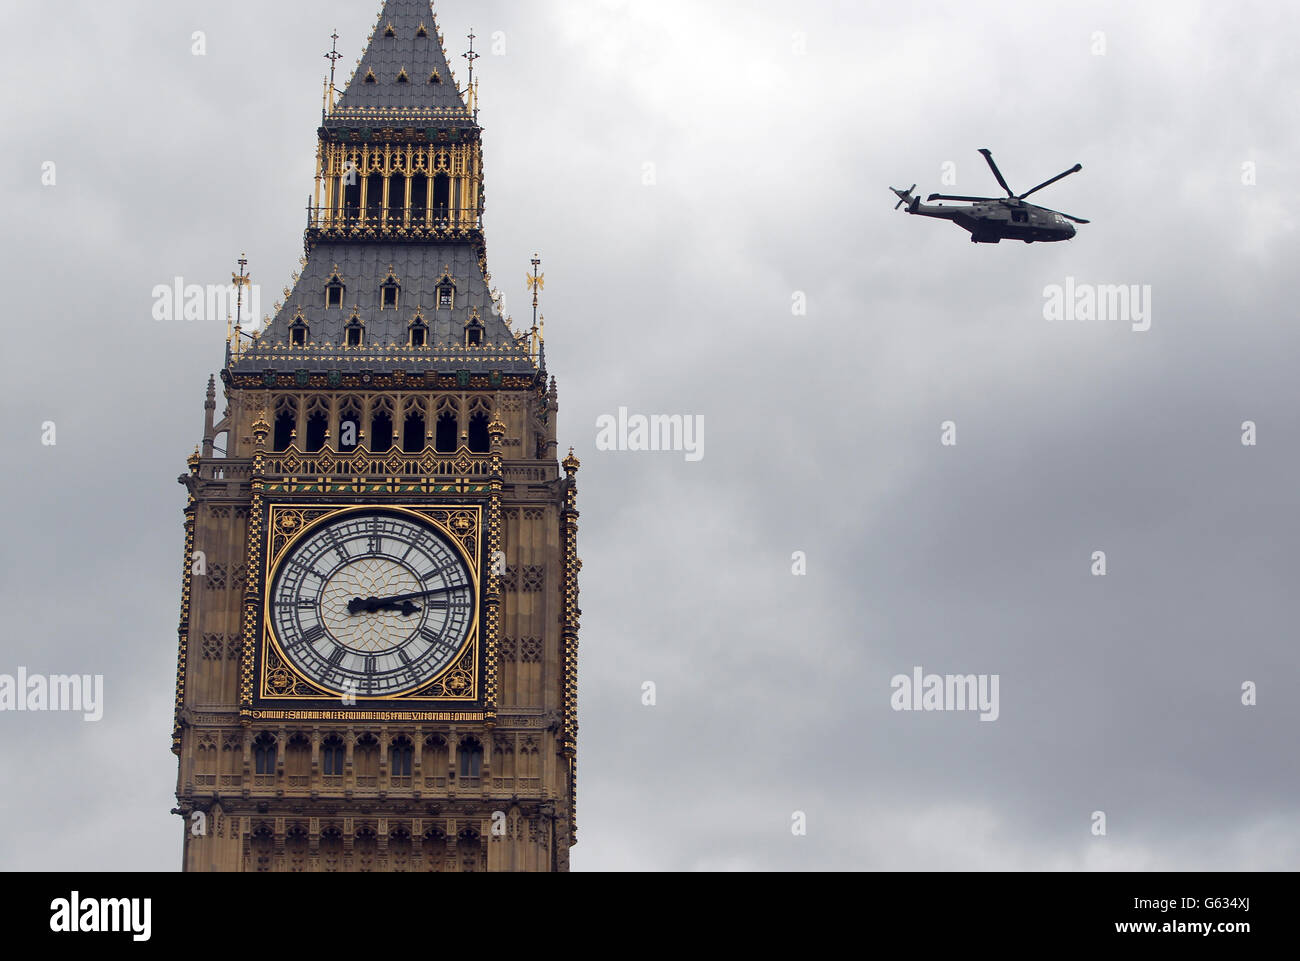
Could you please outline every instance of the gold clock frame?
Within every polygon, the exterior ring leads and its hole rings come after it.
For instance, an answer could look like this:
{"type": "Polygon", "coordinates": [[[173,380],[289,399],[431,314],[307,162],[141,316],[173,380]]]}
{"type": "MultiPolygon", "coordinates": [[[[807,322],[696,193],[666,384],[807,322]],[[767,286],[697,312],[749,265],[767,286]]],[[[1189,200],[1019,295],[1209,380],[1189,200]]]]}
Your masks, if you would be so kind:
{"type": "Polygon", "coordinates": [[[288,503],[268,503],[266,548],[262,573],[261,623],[256,654],[255,701],[273,710],[252,712],[265,718],[282,713],[274,708],[285,704],[285,719],[326,719],[351,718],[453,720],[483,719],[482,711],[464,711],[482,701],[481,669],[484,659],[481,624],[485,609],[482,587],[482,563],[485,544],[484,505],[476,503],[444,502],[433,504],[380,504],[317,506],[288,503]],[[318,529],[352,514],[398,514],[435,529],[461,558],[471,575],[474,607],[466,640],[451,661],[436,675],[408,692],[380,697],[358,697],[353,705],[346,704],[344,692],[334,691],[304,676],[285,655],[272,626],[270,589],[286,556],[305,538],[318,529]],[[306,704],[317,706],[328,701],[338,706],[330,711],[289,709],[289,705],[306,704]],[[461,711],[414,711],[415,706],[435,704],[461,711]],[[368,711],[358,705],[380,703],[394,710],[368,711]]]}

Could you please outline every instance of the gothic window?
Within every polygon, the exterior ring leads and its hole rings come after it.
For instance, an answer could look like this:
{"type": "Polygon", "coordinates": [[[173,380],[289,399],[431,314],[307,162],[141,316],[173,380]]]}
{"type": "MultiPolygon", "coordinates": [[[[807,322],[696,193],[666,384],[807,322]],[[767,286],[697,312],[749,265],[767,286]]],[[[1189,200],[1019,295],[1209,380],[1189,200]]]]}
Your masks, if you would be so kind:
{"type": "Polygon", "coordinates": [[[410,740],[404,737],[398,737],[390,746],[389,754],[390,774],[394,786],[399,786],[403,783],[408,784],[411,776],[413,757],[413,748],[410,740]]]}
{"type": "Polygon", "coordinates": [[[308,344],[309,327],[300,315],[293,323],[290,328],[290,345],[296,347],[304,347],[308,344]]]}
{"type": "Polygon", "coordinates": [[[286,776],[291,787],[307,787],[310,783],[311,746],[309,737],[302,733],[296,733],[290,738],[286,750],[286,776]]]}
{"type": "Polygon", "coordinates": [[[390,271],[381,286],[381,309],[395,309],[399,306],[400,286],[390,267],[390,271]]]}
{"type": "Polygon", "coordinates": [[[306,452],[313,453],[321,451],[326,446],[329,422],[328,404],[323,400],[317,397],[310,405],[306,425],[306,452]]]}
{"type": "Polygon", "coordinates": [[[387,405],[388,401],[380,401],[372,414],[370,434],[370,450],[379,453],[387,453],[394,445],[394,432],[392,411],[387,405]]]}
{"type": "Polygon", "coordinates": [[[339,777],[343,775],[346,752],[345,746],[342,739],[336,735],[331,735],[322,742],[321,749],[321,756],[322,774],[327,777],[339,777]]]}
{"type": "Polygon", "coordinates": [[[441,788],[446,786],[448,763],[448,747],[446,739],[439,735],[431,735],[424,742],[421,766],[426,787],[441,788]]]}
{"type": "Polygon", "coordinates": [[[378,173],[369,175],[366,186],[366,217],[371,220],[378,220],[381,215],[384,193],[384,177],[378,173]]]}
{"type": "Polygon", "coordinates": [[[296,402],[290,398],[283,398],[277,403],[273,442],[273,451],[282,452],[288,449],[295,439],[297,413],[296,402]]]}
{"type": "Polygon", "coordinates": [[[438,417],[436,427],[436,450],[441,453],[454,453],[458,447],[458,425],[456,413],[452,410],[443,410],[438,417]]]}
{"type": "Polygon", "coordinates": [[[261,776],[269,776],[275,774],[277,755],[277,738],[269,732],[264,732],[255,739],[253,745],[254,750],[255,774],[261,776]]]}
{"type": "Polygon", "coordinates": [[[438,309],[451,309],[454,304],[454,286],[450,283],[444,283],[439,285],[437,294],[438,298],[438,309]]]}
{"type": "Polygon", "coordinates": [[[403,450],[407,453],[420,453],[426,448],[425,425],[424,414],[414,405],[408,412],[404,421],[403,436],[403,450]]]}
{"type": "Polygon", "coordinates": [[[354,761],[355,781],[358,788],[376,788],[378,784],[379,746],[378,738],[371,734],[366,734],[358,738],[354,747],[354,761]]]}
{"type": "Polygon", "coordinates": [[[444,219],[448,217],[450,202],[450,177],[444,173],[439,173],[434,178],[433,201],[432,205],[435,211],[435,216],[440,219],[444,219]]]}
{"type": "Polygon", "coordinates": [[[483,342],[484,327],[477,316],[472,316],[465,328],[466,334],[465,342],[466,346],[481,346],[483,342]]]}
{"type": "Polygon", "coordinates": [[[471,416],[468,429],[468,441],[470,451],[476,453],[490,453],[490,439],[488,429],[489,418],[486,412],[478,411],[471,416]]]}
{"type": "Polygon", "coordinates": [[[360,403],[354,398],[347,398],[341,403],[339,415],[340,419],[339,448],[341,452],[348,453],[356,450],[360,443],[362,414],[360,403]]]}
{"type": "Polygon", "coordinates": [[[427,202],[427,191],[428,177],[422,173],[418,173],[410,178],[411,198],[411,211],[414,216],[418,216],[419,220],[423,221],[427,202]]]}
{"type": "Polygon", "coordinates": [[[458,746],[459,768],[459,775],[463,787],[476,787],[480,778],[483,758],[483,746],[476,738],[468,737],[461,740],[458,746]]]}

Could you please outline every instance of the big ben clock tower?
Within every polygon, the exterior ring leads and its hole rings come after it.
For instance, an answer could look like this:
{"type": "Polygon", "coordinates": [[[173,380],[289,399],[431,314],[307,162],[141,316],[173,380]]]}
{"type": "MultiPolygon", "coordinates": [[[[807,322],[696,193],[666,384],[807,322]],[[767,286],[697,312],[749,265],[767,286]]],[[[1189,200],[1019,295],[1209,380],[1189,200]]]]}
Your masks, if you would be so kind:
{"type": "MultiPolygon", "coordinates": [[[[188,462],[185,544],[173,750],[179,759],[176,813],[183,816],[185,871],[564,871],[575,840],[578,608],[576,458],[557,459],[557,392],[536,327],[516,336],[495,304],[486,267],[482,146],[472,76],[462,91],[452,77],[429,0],[386,0],[360,63],[340,96],[328,85],[301,273],[266,327],[250,336],[236,328],[221,375],[227,408],[218,419],[215,380],[209,380],[201,447],[188,462]]],[[[541,280],[535,259],[530,277],[535,308],[541,280]]]]}

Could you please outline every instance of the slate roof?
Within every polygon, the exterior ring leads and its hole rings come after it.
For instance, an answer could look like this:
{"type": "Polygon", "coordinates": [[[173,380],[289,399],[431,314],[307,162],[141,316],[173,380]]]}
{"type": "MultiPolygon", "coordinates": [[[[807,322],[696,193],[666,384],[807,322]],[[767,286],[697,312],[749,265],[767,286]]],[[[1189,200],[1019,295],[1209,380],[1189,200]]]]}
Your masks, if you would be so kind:
{"type": "Polygon", "coordinates": [[[409,119],[416,127],[423,121],[438,121],[438,126],[475,126],[453,78],[429,0],[386,0],[361,61],[325,123],[327,129],[356,125],[367,120],[409,119]],[[404,69],[408,82],[398,81],[404,69]],[[439,79],[431,83],[431,75],[439,79]],[[423,26],[425,35],[419,35],[423,26]]]}
{"type": "Polygon", "coordinates": [[[411,367],[411,356],[437,366],[454,359],[456,367],[493,369],[508,372],[533,372],[538,368],[524,348],[515,346],[513,335],[495,309],[473,245],[465,243],[365,243],[331,242],[313,246],[305,268],[287,300],[259,337],[257,348],[247,351],[230,366],[237,371],[362,368],[378,371],[411,367]],[[403,350],[409,342],[409,326],[418,309],[429,331],[427,351],[403,350]],[[355,312],[365,325],[365,350],[342,350],[348,325],[355,312]],[[381,309],[381,289],[391,268],[400,286],[398,309],[381,309]],[[465,350],[465,327],[475,313],[483,327],[483,348],[465,350]],[[342,308],[326,306],[326,290],[336,269],[345,286],[342,308]],[[308,349],[290,347],[290,329],[300,315],[309,326],[308,349]],[[447,273],[455,284],[453,308],[438,308],[438,289],[447,273]]]}

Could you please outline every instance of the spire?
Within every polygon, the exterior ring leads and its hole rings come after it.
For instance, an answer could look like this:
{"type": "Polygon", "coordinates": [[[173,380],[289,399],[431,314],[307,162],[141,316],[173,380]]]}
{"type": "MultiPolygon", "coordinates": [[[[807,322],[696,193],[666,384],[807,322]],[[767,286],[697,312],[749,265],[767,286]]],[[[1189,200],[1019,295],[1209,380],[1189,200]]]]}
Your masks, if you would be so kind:
{"type": "Polygon", "coordinates": [[[375,120],[375,128],[387,125],[384,121],[405,120],[418,127],[421,121],[437,122],[438,127],[474,125],[473,119],[454,81],[429,0],[385,0],[365,52],[349,82],[326,121],[326,126],[352,126],[362,121],[375,120]]]}

